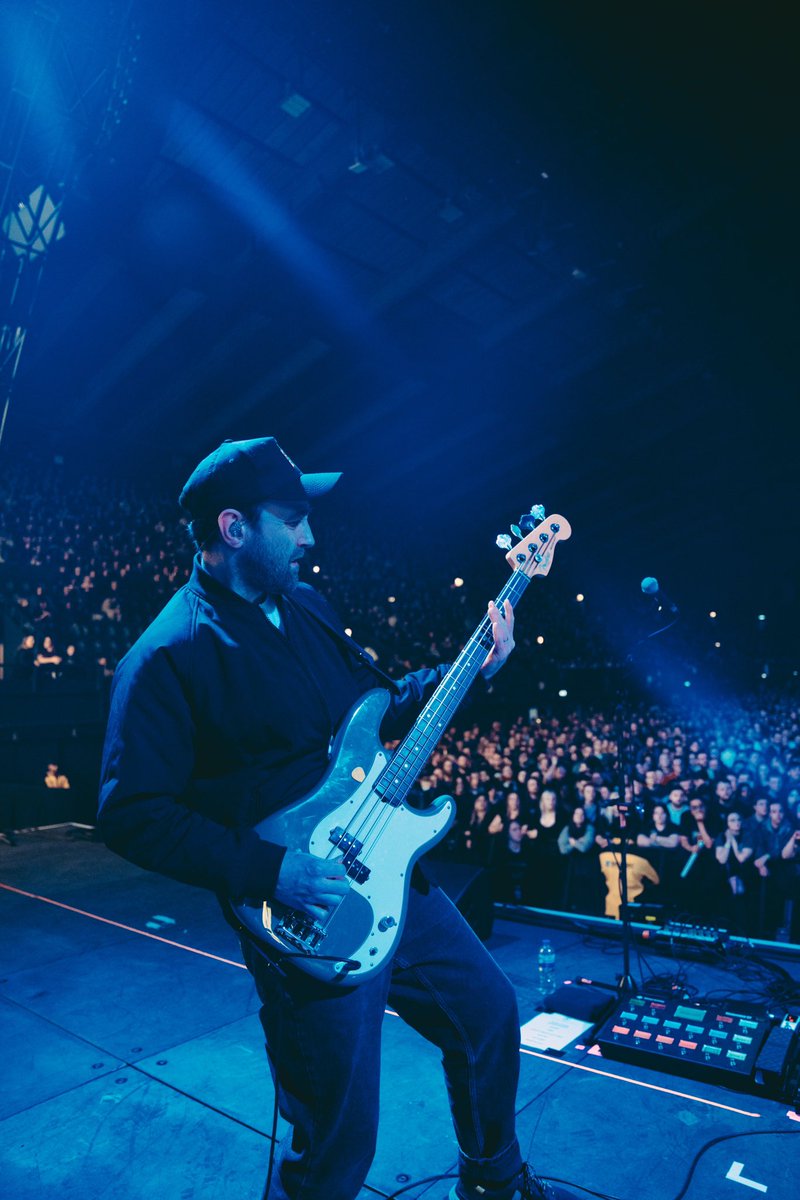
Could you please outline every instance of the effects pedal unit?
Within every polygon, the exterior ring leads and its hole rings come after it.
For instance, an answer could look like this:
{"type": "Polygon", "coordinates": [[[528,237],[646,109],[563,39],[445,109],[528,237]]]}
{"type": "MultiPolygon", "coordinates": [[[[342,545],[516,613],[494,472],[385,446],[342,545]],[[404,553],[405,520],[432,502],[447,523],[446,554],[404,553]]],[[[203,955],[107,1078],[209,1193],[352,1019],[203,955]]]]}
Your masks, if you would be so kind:
{"type": "Polygon", "coordinates": [[[770,1017],[749,1013],[746,1007],[732,1003],[724,1007],[695,1004],[689,1001],[651,998],[637,994],[622,1001],[594,1038],[605,1057],[652,1067],[664,1071],[707,1080],[742,1090],[762,1090],[756,1080],[756,1068],[760,1052],[774,1023],[770,1017]]]}
{"type": "Polygon", "coordinates": [[[683,948],[690,948],[700,950],[712,950],[724,948],[728,941],[728,931],[714,926],[705,926],[674,921],[669,921],[665,924],[643,929],[641,933],[642,940],[659,944],[667,944],[683,948]]]}

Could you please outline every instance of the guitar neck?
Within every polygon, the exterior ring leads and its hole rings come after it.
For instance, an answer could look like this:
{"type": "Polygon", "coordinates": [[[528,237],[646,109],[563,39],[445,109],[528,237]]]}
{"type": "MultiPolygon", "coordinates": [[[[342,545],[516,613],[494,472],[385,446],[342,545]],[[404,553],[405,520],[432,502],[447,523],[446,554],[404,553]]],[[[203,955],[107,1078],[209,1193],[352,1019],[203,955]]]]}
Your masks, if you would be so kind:
{"type": "MultiPolygon", "coordinates": [[[[377,782],[376,791],[389,803],[397,807],[408,795],[453,716],[480,670],[493,644],[492,625],[487,613],[477,627],[425,706],[377,782]]],[[[514,571],[495,601],[501,610],[506,600],[516,605],[530,582],[530,577],[520,571],[514,571]]]]}

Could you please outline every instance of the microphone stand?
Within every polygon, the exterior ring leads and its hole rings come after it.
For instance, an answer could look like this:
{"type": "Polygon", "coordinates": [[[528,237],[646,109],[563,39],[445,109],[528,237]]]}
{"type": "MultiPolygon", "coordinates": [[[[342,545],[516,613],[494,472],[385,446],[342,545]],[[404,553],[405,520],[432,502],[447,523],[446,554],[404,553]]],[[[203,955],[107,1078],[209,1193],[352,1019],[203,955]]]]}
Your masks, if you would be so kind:
{"type": "Polygon", "coordinates": [[[629,672],[635,660],[634,653],[641,645],[671,628],[678,620],[679,613],[676,605],[670,605],[670,620],[633,644],[623,662],[623,671],[618,688],[616,714],[618,802],[620,838],[620,916],[622,924],[623,964],[622,973],[617,983],[618,994],[623,997],[631,995],[637,990],[630,966],[631,928],[628,895],[627,869],[628,865],[627,842],[628,818],[630,807],[627,795],[627,781],[630,776],[631,804],[633,800],[633,773],[629,763],[626,773],[625,732],[630,735],[630,719],[623,725],[625,692],[630,697],[629,672]]]}

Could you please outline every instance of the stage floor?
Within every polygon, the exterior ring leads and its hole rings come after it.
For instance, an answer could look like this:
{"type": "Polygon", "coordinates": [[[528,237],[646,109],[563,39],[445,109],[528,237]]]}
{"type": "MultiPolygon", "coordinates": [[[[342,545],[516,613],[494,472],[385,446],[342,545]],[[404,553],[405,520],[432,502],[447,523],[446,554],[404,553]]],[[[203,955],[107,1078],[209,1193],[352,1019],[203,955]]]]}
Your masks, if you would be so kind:
{"type": "MultiPolygon", "coordinates": [[[[62,828],[19,835],[16,846],[0,845],[0,997],[3,1086],[0,1096],[0,1193],[5,1200],[259,1200],[266,1171],[273,1103],[253,985],[240,960],[238,945],[210,895],[138,870],[74,831],[62,828]]],[[[746,1199],[796,1200],[800,1171],[800,1123],[784,1102],[606,1059],[579,1041],[559,1057],[523,1048],[518,1121],[522,1149],[539,1173],[619,1200],[746,1199]]],[[[393,1196],[445,1200],[457,1155],[437,1053],[390,1013],[383,1030],[381,1134],[363,1199],[393,1196]]],[[[770,972],[741,959],[717,964],[648,952],[646,963],[635,951],[632,964],[637,983],[652,973],[672,976],[690,993],[760,997],[770,972]]],[[[516,986],[523,1023],[537,1012],[536,951],[544,927],[498,919],[488,946],[516,986]]],[[[573,928],[549,929],[556,950],[558,979],[584,976],[611,983],[622,971],[621,943],[573,928]]],[[[800,966],[789,958],[782,968],[800,978],[800,966]]]]}

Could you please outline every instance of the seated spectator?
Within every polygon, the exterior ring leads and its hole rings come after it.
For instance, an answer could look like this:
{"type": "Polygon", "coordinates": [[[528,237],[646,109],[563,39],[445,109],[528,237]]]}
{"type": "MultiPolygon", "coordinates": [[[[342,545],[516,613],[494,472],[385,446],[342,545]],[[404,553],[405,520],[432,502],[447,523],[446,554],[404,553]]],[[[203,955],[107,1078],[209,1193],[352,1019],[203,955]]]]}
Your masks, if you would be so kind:
{"type": "Polygon", "coordinates": [[[770,770],[767,779],[767,795],[770,802],[776,800],[783,801],[784,795],[784,786],[782,770],[770,770]]]}
{"type": "Polygon", "coordinates": [[[728,812],[735,808],[738,810],[738,804],[736,794],[730,780],[722,779],[716,782],[714,786],[714,808],[724,822],[728,812]]]}
{"type": "Polygon", "coordinates": [[[57,763],[53,762],[47,764],[46,773],[44,777],[44,785],[49,788],[70,789],[70,783],[68,777],[60,771],[57,763]]]}
{"type": "Polygon", "coordinates": [[[34,666],[37,671],[37,684],[43,680],[53,684],[60,678],[60,666],[63,657],[57,653],[51,635],[44,635],[40,649],[34,659],[34,666]]]}
{"type": "Polygon", "coordinates": [[[609,794],[601,797],[602,805],[599,809],[596,825],[596,841],[599,848],[604,849],[608,847],[612,841],[619,838],[620,822],[620,813],[619,796],[617,792],[611,793],[609,789],[602,789],[609,794]]]}
{"type": "Polygon", "coordinates": [[[762,937],[787,939],[792,918],[790,906],[794,899],[795,883],[794,861],[798,853],[800,834],[786,818],[783,804],[778,800],[773,800],[769,805],[768,818],[761,830],[755,849],[755,867],[765,881],[764,890],[763,916],[761,926],[762,937]]]}
{"type": "Polygon", "coordinates": [[[689,811],[682,816],[679,833],[680,845],[687,855],[681,872],[679,894],[687,911],[701,915],[708,919],[713,918],[720,909],[723,899],[720,883],[719,865],[713,853],[714,839],[720,831],[719,822],[707,813],[706,802],[696,795],[690,802],[689,811]]]}
{"type": "Polygon", "coordinates": [[[680,843],[680,836],[678,832],[670,822],[666,806],[660,802],[656,802],[653,806],[649,822],[645,823],[646,827],[637,836],[637,846],[642,847],[656,847],[664,849],[676,849],[680,843]]]}
{"type": "Polygon", "coordinates": [[[689,812],[689,802],[683,789],[679,786],[674,786],[669,790],[668,797],[667,812],[671,825],[676,828],[680,832],[683,819],[689,812]]]}
{"type": "Polygon", "coordinates": [[[717,835],[714,842],[715,854],[717,861],[723,869],[730,893],[727,902],[731,928],[739,932],[745,932],[747,924],[745,905],[745,894],[753,888],[757,877],[752,869],[754,846],[748,842],[744,833],[741,815],[734,810],[727,814],[725,831],[717,835]]]}
{"type": "Polygon", "coordinates": [[[24,686],[33,686],[35,668],[34,664],[37,654],[35,646],[35,637],[33,633],[27,632],[23,636],[15,652],[11,665],[10,678],[13,683],[24,686]]]}
{"type": "Polygon", "coordinates": [[[740,867],[751,859],[753,854],[753,845],[748,843],[743,827],[742,816],[737,812],[729,812],[726,818],[726,829],[714,839],[715,854],[718,862],[726,868],[726,874],[733,893],[740,894],[743,890],[740,867]]]}
{"type": "Polygon", "coordinates": [[[584,810],[584,814],[587,824],[593,827],[596,832],[600,815],[597,799],[597,791],[595,786],[591,783],[587,782],[583,787],[580,796],[581,806],[584,810]]]}
{"type": "Polygon", "coordinates": [[[637,847],[653,865],[659,877],[660,882],[653,899],[665,905],[673,904],[677,895],[677,888],[682,862],[679,832],[670,821],[667,806],[658,800],[653,806],[649,819],[643,821],[641,830],[636,837],[637,847]]]}
{"type": "Polygon", "coordinates": [[[568,823],[563,826],[558,836],[558,846],[561,854],[567,856],[573,853],[584,854],[590,850],[594,843],[594,828],[586,823],[585,812],[582,806],[576,806],[568,823]]]}
{"type": "Polygon", "coordinates": [[[526,810],[526,815],[529,819],[534,813],[538,811],[539,804],[540,782],[538,776],[534,774],[530,774],[525,784],[526,798],[525,804],[526,810]]]}
{"type": "Polygon", "coordinates": [[[523,819],[520,796],[517,791],[510,791],[506,793],[505,802],[502,814],[503,825],[506,830],[512,821],[517,821],[521,826],[523,830],[523,834],[527,835],[529,829],[528,825],[523,819]]]}
{"type": "Polygon", "coordinates": [[[533,881],[532,888],[535,905],[555,907],[561,902],[565,870],[559,849],[558,838],[565,822],[559,810],[556,792],[546,787],[542,792],[539,801],[539,811],[532,823],[529,835],[534,842],[533,858],[533,881]]]}
{"type": "Polygon", "coordinates": [[[679,840],[682,847],[687,853],[698,854],[700,850],[713,848],[714,838],[719,831],[719,823],[717,819],[709,815],[705,801],[699,797],[695,797],[690,801],[688,813],[684,813],[679,827],[679,840]]]}
{"type": "Polygon", "coordinates": [[[599,878],[594,828],[587,821],[583,807],[579,805],[574,810],[570,820],[561,830],[558,837],[559,852],[566,858],[566,869],[563,908],[568,911],[593,913],[599,910],[599,878]]]}
{"type": "Polygon", "coordinates": [[[502,831],[503,826],[501,815],[490,813],[490,806],[485,794],[481,793],[475,797],[467,827],[464,833],[465,847],[469,861],[484,866],[488,865],[490,854],[491,838],[502,831]]]}
{"type": "Polygon", "coordinates": [[[530,904],[530,875],[531,843],[526,834],[526,830],[517,819],[511,819],[502,833],[493,838],[490,857],[490,866],[494,898],[501,902],[521,904],[530,904]]]}
{"type": "Polygon", "coordinates": [[[767,821],[769,808],[769,802],[765,796],[759,796],[754,800],[751,813],[743,820],[743,831],[749,843],[756,847],[758,844],[761,831],[767,821]]]}

